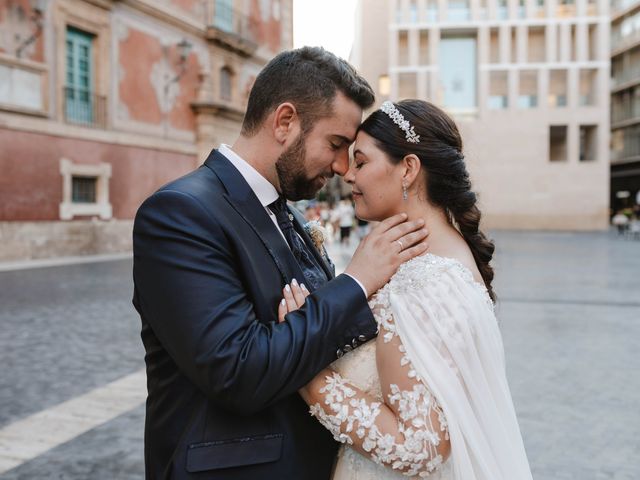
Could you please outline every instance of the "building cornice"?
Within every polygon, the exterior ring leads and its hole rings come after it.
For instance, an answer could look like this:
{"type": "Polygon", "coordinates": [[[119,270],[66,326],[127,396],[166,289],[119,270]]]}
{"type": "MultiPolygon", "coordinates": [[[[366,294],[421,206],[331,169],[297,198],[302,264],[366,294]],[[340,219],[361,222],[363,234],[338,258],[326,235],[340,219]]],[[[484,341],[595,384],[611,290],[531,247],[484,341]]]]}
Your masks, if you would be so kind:
{"type": "Polygon", "coordinates": [[[624,17],[631,14],[635,13],[640,10],[640,2],[637,3],[621,10],[611,12],[611,20],[612,24],[620,20],[624,17]]]}
{"type": "Polygon", "coordinates": [[[160,2],[147,0],[114,0],[110,3],[116,3],[128,6],[133,9],[141,12],[159,20],[166,24],[173,26],[181,30],[190,32],[191,34],[202,37],[206,34],[205,19],[198,20],[185,14],[174,8],[168,8],[160,2]]]}
{"type": "Polygon", "coordinates": [[[6,129],[33,133],[71,139],[89,141],[126,146],[148,149],[166,151],[189,155],[196,155],[197,150],[193,142],[182,142],[174,140],[114,130],[106,130],[67,124],[54,121],[49,118],[42,118],[32,115],[17,115],[4,111],[0,111],[0,129],[6,129]]]}

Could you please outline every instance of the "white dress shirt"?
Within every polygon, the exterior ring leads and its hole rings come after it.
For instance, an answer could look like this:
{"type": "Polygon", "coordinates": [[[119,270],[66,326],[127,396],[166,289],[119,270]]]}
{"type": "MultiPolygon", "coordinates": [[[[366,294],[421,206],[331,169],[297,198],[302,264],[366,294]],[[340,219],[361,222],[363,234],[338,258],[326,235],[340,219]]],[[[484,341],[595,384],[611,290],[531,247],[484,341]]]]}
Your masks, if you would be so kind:
{"type": "MultiPolygon", "coordinates": [[[[286,239],[279,226],[274,213],[267,207],[279,198],[279,194],[275,187],[254,168],[231,149],[230,145],[221,144],[218,151],[227,158],[238,171],[248,184],[260,202],[287,244],[286,239]]],[[[360,286],[366,297],[368,297],[366,290],[360,281],[351,275],[347,274],[360,286]]]]}

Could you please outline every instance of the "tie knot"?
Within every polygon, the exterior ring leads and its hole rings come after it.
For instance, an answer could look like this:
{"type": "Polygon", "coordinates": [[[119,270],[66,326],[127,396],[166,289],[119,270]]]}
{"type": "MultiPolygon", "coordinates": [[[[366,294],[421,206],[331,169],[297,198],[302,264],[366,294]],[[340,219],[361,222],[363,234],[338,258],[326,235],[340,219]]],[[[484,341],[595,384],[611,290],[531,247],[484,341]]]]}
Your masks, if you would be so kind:
{"type": "Polygon", "coordinates": [[[287,214],[289,213],[287,207],[286,201],[284,197],[279,195],[278,199],[271,203],[268,207],[273,213],[277,215],[283,213],[287,214]]]}

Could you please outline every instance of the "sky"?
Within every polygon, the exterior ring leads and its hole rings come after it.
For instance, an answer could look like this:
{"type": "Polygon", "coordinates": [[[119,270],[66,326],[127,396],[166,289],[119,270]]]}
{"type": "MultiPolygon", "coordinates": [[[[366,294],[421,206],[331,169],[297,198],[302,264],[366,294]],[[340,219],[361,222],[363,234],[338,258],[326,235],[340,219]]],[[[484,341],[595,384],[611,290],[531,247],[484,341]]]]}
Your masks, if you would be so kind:
{"type": "Polygon", "coordinates": [[[297,48],[305,45],[314,46],[321,46],[339,56],[348,60],[353,40],[355,20],[354,14],[357,0],[293,0],[293,23],[294,47],[297,48]]]}

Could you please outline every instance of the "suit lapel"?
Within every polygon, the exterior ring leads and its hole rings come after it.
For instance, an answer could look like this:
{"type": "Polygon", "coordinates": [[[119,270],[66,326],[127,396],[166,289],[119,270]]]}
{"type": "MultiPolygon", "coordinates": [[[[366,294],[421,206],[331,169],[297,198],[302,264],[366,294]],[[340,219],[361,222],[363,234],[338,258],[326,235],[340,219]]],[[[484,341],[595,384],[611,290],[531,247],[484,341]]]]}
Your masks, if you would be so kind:
{"type": "Polygon", "coordinates": [[[289,283],[293,278],[304,279],[303,273],[284,239],[272,221],[253,191],[238,171],[225,156],[214,150],[205,162],[205,166],[211,169],[216,174],[227,190],[226,199],[244,220],[254,231],[273,259],[283,278],[284,283],[289,283]]]}

